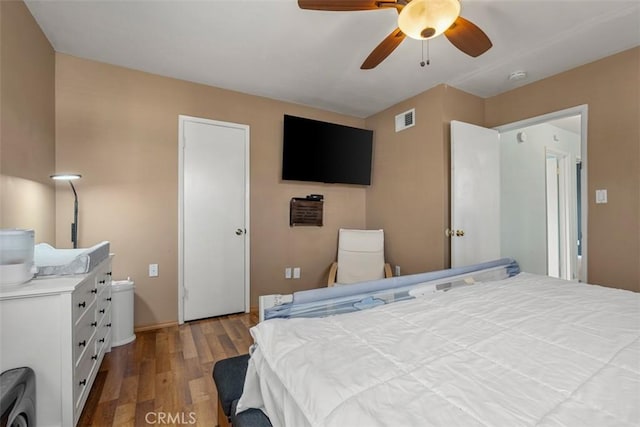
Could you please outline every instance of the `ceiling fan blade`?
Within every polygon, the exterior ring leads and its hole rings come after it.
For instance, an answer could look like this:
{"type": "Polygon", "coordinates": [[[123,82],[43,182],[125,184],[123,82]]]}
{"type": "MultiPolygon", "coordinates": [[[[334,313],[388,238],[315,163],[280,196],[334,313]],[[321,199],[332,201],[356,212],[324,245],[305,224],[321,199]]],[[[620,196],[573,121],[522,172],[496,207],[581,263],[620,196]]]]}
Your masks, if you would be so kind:
{"type": "Polygon", "coordinates": [[[471,22],[459,16],[449,29],[447,29],[444,33],[448,40],[461,51],[473,57],[476,57],[484,53],[492,47],[492,43],[486,34],[481,29],[471,22]]]}
{"type": "Polygon", "coordinates": [[[371,53],[362,64],[361,69],[370,69],[374,68],[390,55],[406,37],[404,33],[398,28],[397,28],[384,39],[371,53]]]}
{"type": "MultiPolygon", "coordinates": [[[[336,11],[348,11],[371,10],[378,9],[381,2],[374,0],[334,0],[336,1],[328,0],[298,0],[298,4],[301,9],[313,10],[336,11]]],[[[395,0],[393,1],[384,1],[381,3],[395,3],[395,0]]]]}

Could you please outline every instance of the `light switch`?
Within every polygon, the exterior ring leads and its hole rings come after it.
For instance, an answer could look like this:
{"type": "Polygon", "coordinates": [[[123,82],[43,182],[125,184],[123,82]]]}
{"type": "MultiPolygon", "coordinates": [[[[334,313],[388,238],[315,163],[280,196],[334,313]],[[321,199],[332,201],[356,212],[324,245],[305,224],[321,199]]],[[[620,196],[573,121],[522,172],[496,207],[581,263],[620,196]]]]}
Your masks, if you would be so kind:
{"type": "Polygon", "coordinates": [[[286,267],[285,270],[285,279],[291,279],[292,277],[292,269],[290,267],[286,267]]]}
{"type": "Polygon", "coordinates": [[[596,191],[596,204],[606,204],[607,202],[607,190],[605,189],[599,189],[597,190],[596,191]]]}
{"type": "Polygon", "coordinates": [[[295,279],[299,279],[301,274],[301,270],[300,267],[295,267],[293,270],[293,278],[295,279]]]}

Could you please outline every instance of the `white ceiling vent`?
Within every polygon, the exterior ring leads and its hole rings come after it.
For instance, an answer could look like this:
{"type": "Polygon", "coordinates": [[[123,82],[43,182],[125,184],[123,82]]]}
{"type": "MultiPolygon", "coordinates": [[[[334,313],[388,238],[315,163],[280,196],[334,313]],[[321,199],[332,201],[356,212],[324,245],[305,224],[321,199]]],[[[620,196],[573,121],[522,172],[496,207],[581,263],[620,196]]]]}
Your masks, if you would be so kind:
{"type": "Polygon", "coordinates": [[[395,116],[395,131],[398,132],[406,129],[415,125],[415,108],[395,116]]]}

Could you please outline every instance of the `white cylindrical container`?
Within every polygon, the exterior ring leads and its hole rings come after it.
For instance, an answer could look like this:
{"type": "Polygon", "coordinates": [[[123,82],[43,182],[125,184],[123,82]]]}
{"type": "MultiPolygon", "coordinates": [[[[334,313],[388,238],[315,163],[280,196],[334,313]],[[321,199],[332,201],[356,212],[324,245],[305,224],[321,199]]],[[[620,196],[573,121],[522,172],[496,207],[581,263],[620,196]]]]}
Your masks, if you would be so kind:
{"type": "Polygon", "coordinates": [[[35,235],[34,230],[16,229],[2,229],[0,232],[0,286],[18,285],[31,280],[36,270],[34,266],[34,243],[35,235]]]}
{"type": "Polygon", "coordinates": [[[133,281],[129,280],[122,280],[118,281],[112,281],[112,320],[111,318],[113,336],[112,337],[112,346],[119,346],[135,341],[135,337],[133,325],[134,321],[134,292],[135,286],[133,281]]]}

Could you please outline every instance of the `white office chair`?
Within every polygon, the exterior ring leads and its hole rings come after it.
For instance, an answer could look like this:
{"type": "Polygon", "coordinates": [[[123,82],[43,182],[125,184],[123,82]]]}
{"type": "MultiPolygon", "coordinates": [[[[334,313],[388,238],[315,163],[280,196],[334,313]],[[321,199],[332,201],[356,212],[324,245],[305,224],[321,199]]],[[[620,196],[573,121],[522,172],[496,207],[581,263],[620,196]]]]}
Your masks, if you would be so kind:
{"type": "Polygon", "coordinates": [[[391,268],[384,258],[384,230],[365,230],[339,229],[338,253],[337,260],[331,264],[327,286],[332,286],[336,284],[346,284],[379,279],[392,276],[391,268]]]}

